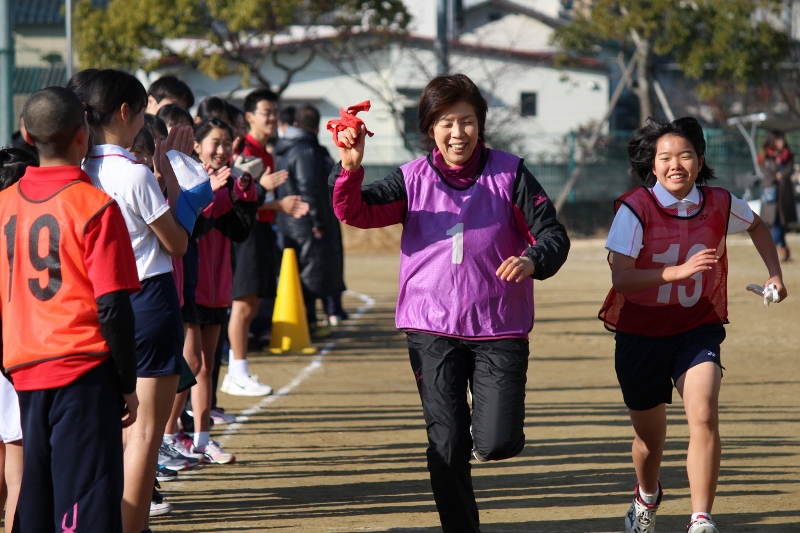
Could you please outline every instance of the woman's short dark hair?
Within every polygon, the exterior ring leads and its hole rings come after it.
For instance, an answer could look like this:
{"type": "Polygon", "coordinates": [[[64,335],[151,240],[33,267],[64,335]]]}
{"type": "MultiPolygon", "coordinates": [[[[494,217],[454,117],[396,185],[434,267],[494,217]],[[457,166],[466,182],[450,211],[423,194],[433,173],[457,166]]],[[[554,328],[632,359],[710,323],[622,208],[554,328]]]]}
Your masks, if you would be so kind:
{"type": "Polygon", "coordinates": [[[5,149],[0,150],[0,190],[4,190],[18,181],[25,173],[28,166],[39,166],[38,158],[28,150],[10,147],[5,149]]]}
{"type": "Polygon", "coordinates": [[[232,140],[234,136],[231,126],[222,120],[215,118],[211,118],[211,119],[204,121],[196,126],[194,130],[195,141],[199,143],[214,129],[221,129],[227,131],[232,140]]]}
{"type": "Polygon", "coordinates": [[[152,156],[155,152],[155,141],[154,137],[152,133],[147,127],[143,127],[134,139],[132,147],[141,146],[139,147],[146,149],[152,156]]]}
{"type": "MultiPolygon", "coordinates": [[[[664,122],[649,116],[645,125],[634,132],[628,144],[628,152],[632,170],[648,187],[656,183],[656,179],[652,172],[655,160],[658,141],[664,136],[672,135],[684,138],[689,141],[698,157],[705,157],[706,149],[706,143],[701,125],[694,117],[679,118],[671,122],[664,122]]],[[[701,185],[716,178],[714,171],[705,160],[698,174],[696,184],[701,185]]]]}
{"type": "Polygon", "coordinates": [[[230,124],[232,118],[229,113],[229,110],[227,102],[221,98],[212,96],[204,99],[198,106],[196,113],[196,117],[202,121],[208,120],[212,118],[219,119],[230,124]]]}
{"type": "Polygon", "coordinates": [[[177,104],[168,104],[161,107],[157,112],[156,116],[160,118],[165,123],[167,128],[170,128],[184,121],[188,125],[193,125],[194,121],[189,111],[177,104]]]}
{"type": "Polygon", "coordinates": [[[429,82],[423,91],[418,110],[419,124],[419,130],[421,134],[421,144],[427,149],[432,149],[435,145],[435,141],[429,137],[429,133],[443,111],[455,104],[462,101],[471,105],[475,111],[479,128],[479,139],[484,140],[484,133],[488,104],[479,89],[471,79],[463,74],[450,74],[437,76],[429,82]]]}
{"type": "Polygon", "coordinates": [[[144,128],[148,129],[155,139],[157,133],[159,138],[162,137],[166,138],[168,135],[168,128],[166,123],[162,119],[155,115],[151,114],[145,113],[145,121],[144,128]]]}
{"type": "Polygon", "coordinates": [[[87,108],[87,121],[92,128],[108,125],[117,111],[126,103],[134,114],[140,113],[147,106],[147,94],[141,82],[134,76],[126,72],[113,69],[91,69],[76,73],[68,83],[67,88],[73,91],[85,104],[87,108]]]}

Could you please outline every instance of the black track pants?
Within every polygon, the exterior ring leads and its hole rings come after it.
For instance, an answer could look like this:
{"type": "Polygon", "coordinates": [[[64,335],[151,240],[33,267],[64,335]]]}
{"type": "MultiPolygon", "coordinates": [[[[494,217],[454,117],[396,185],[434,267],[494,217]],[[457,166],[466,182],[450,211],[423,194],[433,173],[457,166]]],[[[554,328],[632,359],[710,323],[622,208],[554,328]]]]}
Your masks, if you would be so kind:
{"type": "Polygon", "coordinates": [[[427,458],[433,492],[444,533],[479,532],[479,516],[471,479],[470,459],[473,448],[484,460],[501,460],[516,456],[524,446],[523,424],[525,411],[524,401],[529,349],[528,339],[504,339],[484,341],[471,341],[418,332],[407,332],[409,355],[423,406],[429,444],[427,458]],[[467,398],[467,386],[472,388],[473,408],[471,413],[467,398]]]}

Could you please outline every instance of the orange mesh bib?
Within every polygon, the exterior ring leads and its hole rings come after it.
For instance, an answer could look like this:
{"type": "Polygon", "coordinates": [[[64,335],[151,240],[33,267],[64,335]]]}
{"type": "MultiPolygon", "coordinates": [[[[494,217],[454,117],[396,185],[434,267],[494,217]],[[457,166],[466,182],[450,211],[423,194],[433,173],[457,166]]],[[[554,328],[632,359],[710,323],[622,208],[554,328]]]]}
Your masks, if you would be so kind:
{"type": "Polygon", "coordinates": [[[4,251],[0,251],[0,307],[2,314],[3,362],[6,369],[73,355],[105,355],[110,350],[100,330],[92,282],[88,278],[84,261],[86,228],[90,221],[114,200],[91,184],[75,181],[44,200],[36,201],[26,198],[19,189],[19,184],[0,193],[0,223],[2,227],[4,251]]]}

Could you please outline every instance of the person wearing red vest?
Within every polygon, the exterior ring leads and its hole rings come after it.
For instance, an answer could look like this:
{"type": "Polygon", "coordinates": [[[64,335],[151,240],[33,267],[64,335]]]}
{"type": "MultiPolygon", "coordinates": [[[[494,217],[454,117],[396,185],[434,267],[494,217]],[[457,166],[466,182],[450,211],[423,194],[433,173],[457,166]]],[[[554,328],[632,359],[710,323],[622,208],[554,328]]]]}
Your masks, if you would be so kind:
{"type": "Polygon", "coordinates": [[[276,188],[287,180],[287,171],[273,172],[275,167],[272,155],[266,150],[266,143],[276,132],[278,109],[278,95],[266,88],[252,91],[244,100],[245,118],[249,126],[249,132],[245,135],[241,154],[250,159],[256,158],[261,160],[263,173],[255,183],[260,204],[255,225],[245,241],[233,243],[232,249],[233,271],[231,296],[232,304],[228,327],[230,350],[228,372],[223,379],[220,390],[227,394],[239,396],[265,396],[272,393],[272,386],[258,381],[257,377],[250,374],[247,357],[249,328],[257,313],[262,298],[274,298],[277,293],[278,252],[277,237],[273,227],[275,210],[301,217],[309,207],[297,196],[289,196],[277,201],[273,196],[276,188]]]}
{"type": "Polygon", "coordinates": [[[693,511],[686,533],[719,533],[711,517],[719,473],[721,452],[718,415],[718,403],[722,374],[720,346],[726,335],[727,311],[727,233],[748,232],[769,273],[764,286],[774,285],[782,300],[786,298],[780,263],[768,228],[746,203],[721,188],[704,185],[716,176],[705,160],[705,142],[702,128],[696,119],[687,116],[668,123],[649,118],[647,124],[635,132],[627,145],[632,169],[645,183],[615,201],[616,214],[606,243],[612,272],[612,287],[599,314],[607,329],[616,332],[615,368],[635,434],[632,453],[637,479],[633,502],[624,520],[627,533],[654,533],[658,508],[663,495],[659,473],[666,433],[666,404],[671,403],[673,385],[683,398],[690,434],[687,465],[693,511]]]}
{"type": "Polygon", "coordinates": [[[140,289],[134,255],[122,214],[112,198],[95,187],[79,166],[89,147],[89,132],[83,105],[75,94],[61,87],[50,87],[33,94],[23,107],[27,141],[37,147],[41,167],[29,167],[19,183],[0,193],[0,216],[6,253],[0,255],[0,315],[2,322],[2,362],[19,395],[23,431],[24,473],[13,531],[122,532],[121,502],[123,489],[122,428],[135,422],[138,405],[133,311],[128,294],[140,289]]]}

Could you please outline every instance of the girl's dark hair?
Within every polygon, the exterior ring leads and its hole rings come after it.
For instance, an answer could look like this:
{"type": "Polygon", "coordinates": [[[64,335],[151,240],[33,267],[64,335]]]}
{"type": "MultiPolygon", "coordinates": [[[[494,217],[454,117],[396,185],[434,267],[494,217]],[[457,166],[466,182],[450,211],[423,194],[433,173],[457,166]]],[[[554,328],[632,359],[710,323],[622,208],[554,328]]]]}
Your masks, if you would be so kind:
{"type": "Polygon", "coordinates": [[[168,129],[167,125],[162,119],[155,115],[145,113],[145,119],[144,128],[148,129],[154,138],[156,135],[156,133],[161,137],[167,138],[168,134],[168,129]]]}
{"type": "Polygon", "coordinates": [[[418,110],[419,124],[419,130],[421,134],[421,142],[424,148],[430,150],[435,146],[435,141],[429,137],[429,133],[444,110],[461,101],[468,103],[475,109],[479,130],[479,139],[483,141],[485,137],[484,133],[488,104],[479,89],[471,79],[463,74],[439,75],[429,82],[423,91],[418,110]]]}
{"type": "Polygon", "coordinates": [[[68,83],[67,88],[75,92],[87,107],[87,118],[89,125],[93,128],[110,124],[115,113],[127,102],[133,114],[139,114],[147,105],[147,94],[141,82],[135,77],[129,73],[113,69],[90,69],[76,73],[68,83]]]}
{"type": "Polygon", "coordinates": [[[153,135],[147,127],[143,127],[139,132],[135,138],[133,144],[134,147],[138,144],[149,150],[150,154],[155,154],[155,140],[153,135]]]}
{"type": "Polygon", "coordinates": [[[18,181],[25,173],[27,166],[39,166],[38,159],[36,155],[25,149],[11,147],[0,150],[0,190],[6,189],[18,181]]]}
{"type": "Polygon", "coordinates": [[[218,128],[227,131],[232,140],[234,137],[232,129],[228,124],[217,118],[213,118],[208,120],[207,120],[196,126],[194,131],[195,141],[199,143],[214,129],[218,128]]]}
{"type": "Polygon", "coordinates": [[[186,124],[193,125],[194,121],[188,111],[177,104],[169,104],[162,107],[158,110],[157,115],[166,125],[167,129],[181,123],[182,118],[186,124]]]}
{"type": "MultiPolygon", "coordinates": [[[[648,187],[657,182],[652,170],[655,160],[658,140],[667,135],[672,135],[684,138],[691,143],[697,156],[705,158],[706,144],[702,128],[698,121],[692,117],[679,118],[671,122],[664,122],[649,116],[645,125],[634,132],[628,144],[628,152],[632,170],[648,187]]],[[[696,179],[697,185],[702,185],[711,180],[716,179],[715,172],[705,159],[696,179]]]]}
{"type": "Polygon", "coordinates": [[[196,112],[196,116],[203,121],[214,118],[229,122],[232,118],[229,113],[227,102],[221,98],[217,97],[206,97],[199,105],[196,112]]]}

